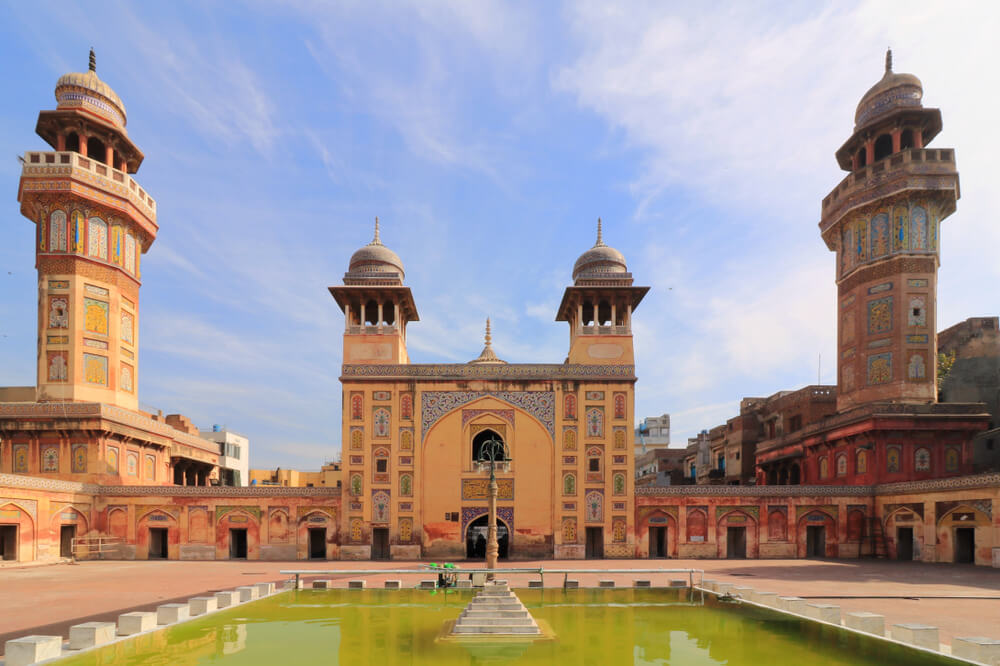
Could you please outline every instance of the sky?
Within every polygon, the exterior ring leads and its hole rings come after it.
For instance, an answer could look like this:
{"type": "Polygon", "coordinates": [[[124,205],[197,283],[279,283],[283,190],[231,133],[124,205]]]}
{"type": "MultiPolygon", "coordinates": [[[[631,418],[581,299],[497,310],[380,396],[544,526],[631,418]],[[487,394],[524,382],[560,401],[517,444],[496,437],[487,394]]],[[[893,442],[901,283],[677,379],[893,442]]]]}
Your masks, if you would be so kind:
{"type": "Polygon", "coordinates": [[[507,362],[562,362],[568,352],[568,325],[553,320],[576,258],[594,244],[597,217],[603,218],[604,241],[624,253],[636,284],[652,287],[633,317],[637,373],[635,418],[670,413],[673,447],[737,414],[740,398],[836,381],[834,257],[819,236],[820,201],[844,178],[833,154],[852,133],[856,103],[883,74],[885,47],[892,46],[896,71],[914,73],[923,81],[925,106],[942,109],[944,129],[931,145],[956,149],[962,199],[942,230],[937,327],[1000,312],[1000,230],[995,213],[1000,90],[994,83],[1000,4],[980,2],[812,2],[808,3],[508,2],[453,0],[116,3],[0,3],[0,54],[7,93],[0,115],[0,173],[8,197],[0,209],[0,385],[33,385],[35,377],[37,303],[32,224],[18,213],[19,154],[47,147],[33,132],[38,110],[54,108],[54,82],[65,72],[86,71],[88,48],[96,49],[98,74],[127,106],[129,136],[147,156],[135,178],[157,200],[159,236],[143,260],[138,391],[141,408],[185,414],[203,429],[217,423],[251,438],[251,466],[314,469],[340,455],[343,316],[326,289],[341,282],[352,252],[370,241],[377,214],[383,242],[400,255],[421,317],[407,329],[411,362],[464,362],[479,356],[486,316],[492,317],[494,349],[507,362]]]}

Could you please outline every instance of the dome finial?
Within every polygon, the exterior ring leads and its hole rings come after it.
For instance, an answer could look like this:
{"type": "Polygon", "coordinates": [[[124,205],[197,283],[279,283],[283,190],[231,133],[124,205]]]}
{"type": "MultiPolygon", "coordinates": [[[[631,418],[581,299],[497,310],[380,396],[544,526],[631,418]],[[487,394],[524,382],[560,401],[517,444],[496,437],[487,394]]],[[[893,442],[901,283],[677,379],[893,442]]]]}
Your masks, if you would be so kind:
{"type": "Polygon", "coordinates": [[[94,49],[91,46],[89,53],[89,71],[96,72],[96,58],[94,49]]]}
{"type": "Polygon", "coordinates": [[[891,73],[892,71],[892,54],[891,47],[888,46],[885,59],[885,70],[886,74],[891,73]]]}
{"type": "Polygon", "coordinates": [[[487,348],[491,347],[491,326],[490,319],[491,318],[487,317],[486,321],[485,344],[487,348]]]}
{"type": "Polygon", "coordinates": [[[485,345],[479,357],[469,362],[471,364],[505,364],[507,363],[498,357],[492,348],[491,323],[490,318],[487,317],[486,322],[485,341],[485,345]]]}
{"type": "Polygon", "coordinates": [[[604,246],[602,235],[602,221],[599,216],[597,223],[597,239],[594,247],[599,247],[604,246]]]}
{"type": "Polygon", "coordinates": [[[380,238],[380,225],[378,217],[376,215],[375,219],[375,223],[374,238],[369,245],[382,245],[380,238]]]}

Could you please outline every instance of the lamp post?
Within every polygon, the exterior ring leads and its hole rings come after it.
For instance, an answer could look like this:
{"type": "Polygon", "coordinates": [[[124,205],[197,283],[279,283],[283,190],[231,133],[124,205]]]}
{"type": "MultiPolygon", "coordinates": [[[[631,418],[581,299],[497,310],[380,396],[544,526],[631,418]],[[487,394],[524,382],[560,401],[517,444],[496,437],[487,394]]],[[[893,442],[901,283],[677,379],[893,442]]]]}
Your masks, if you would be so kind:
{"type": "MultiPolygon", "coordinates": [[[[496,569],[498,554],[496,504],[498,489],[495,473],[496,462],[510,461],[507,447],[503,441],[496,439],[489,439],[482,443],[480,451],[481,459],[489,462],[490,470],[489,487],[488,529],[486,551],[486,561],[487,569],[496,569]]],[[[493,580],[495,576],[491,571],[487,576],[487,580],[493,580]]]]}

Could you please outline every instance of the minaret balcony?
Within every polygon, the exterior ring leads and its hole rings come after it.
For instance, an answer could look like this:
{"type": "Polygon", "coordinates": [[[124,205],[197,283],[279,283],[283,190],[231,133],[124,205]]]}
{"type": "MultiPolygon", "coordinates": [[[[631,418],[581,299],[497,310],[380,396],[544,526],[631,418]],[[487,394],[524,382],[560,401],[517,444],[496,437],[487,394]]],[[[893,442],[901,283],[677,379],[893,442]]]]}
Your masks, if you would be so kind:
{"type": "MultiPolygon", "coordinates": [[[[130,175],[96,160],[71,151],[31,151],[25,153],[23,160],[22,181],[52,178],[64,179],[69,178],[128,202],[153,225],[151,231],[156,234],[156,203],[130,175]]],[[[22,184],[22,190],[38,188],[25,188],[22,184]]]]}
{"type": "Polygon", "coordinates": [[[631,335],[630,327],[622,325],[618,325],[612,326],[609,325],[605,326],[583,326],[578,329],[580,335],[631,335]]]}
{"type": "Polygon", "coordinates": [[[400,331],[397,325],[383,324],[382,326],[372,325],[367,325],[363,326],[357,325],[350,325],[346,327],[345,333],[349,335],[397,335],[400,331]]]}
{"type": "Polygon", "coordinates": [[[947,148],[938,149],[910,148],[893,154],[871,164],[851,172],[823,199],[821,228],[823,232],[849,209],[886,196],[903,189],[954,189],[958,196],[958,185],[954,151],[947,148]],[[940,176],[953,176],[955,180],[941,181],[940,176]]]}

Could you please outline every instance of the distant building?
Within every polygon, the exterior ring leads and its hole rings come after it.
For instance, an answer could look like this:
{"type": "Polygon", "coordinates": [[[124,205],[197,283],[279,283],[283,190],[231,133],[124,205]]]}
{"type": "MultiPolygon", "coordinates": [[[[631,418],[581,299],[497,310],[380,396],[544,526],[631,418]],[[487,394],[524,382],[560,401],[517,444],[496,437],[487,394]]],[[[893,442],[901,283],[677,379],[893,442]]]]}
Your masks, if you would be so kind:
{"type": "Polygon", "coordinates": [[[669,447],[670,441],[670,414],[664,414],[660,416],[647,417],[636,427],[634,435],[635,453],[637,457],[652,449],[669,447]]]}
{"type": "Polygon", "coordinates": [[[661,487],[677,485],[683,485],[691,482],[685,478],[684,465],[686,454],[686,449],[672,449],[664,448],[653,448],[643,454],[636,457],[636,487],[661,487]]]}
{"type": "Polygon", "coordinates": [[[938,352],[947,355],[954,354],[954,362],[949,373],[940,384],[939,397],[940,402],[984,403],[990,416],[989,430],[980,433],[972,440],[973,456],[973,465],[976,471],[989,471],[1000,470],[1000,317],[973,317],[950,327],[938,333],[938,352]]]}
{"type": "Polygon", "coordinates": [[[340,488],[342,483],[341,462],[337,461],[330,461],[323,465],[319,471],[308,471],[278,468],[274,470],[264,469],[249,469],[249,480],[255,485],[270,486],[299,487],[319,487],[340,488]]]}
{"type": "Polygon", "coordinates": [[[226,486],[246,486],[249,479],[249,440],[243,436],[218,425],[213,425],[211,430],[204,430],[199,433],[202,438],[219,443],[219,485],[226,486]]]}
{"type": "Polygon", "coordinates": [[[711,458],[710,438],[708,430],[703,430],[696,437],[688,439],[684,461],[685,478],[691,479],[693,483],[704,484],[709,483],[709,473],[713,468],[711,458]]]}

